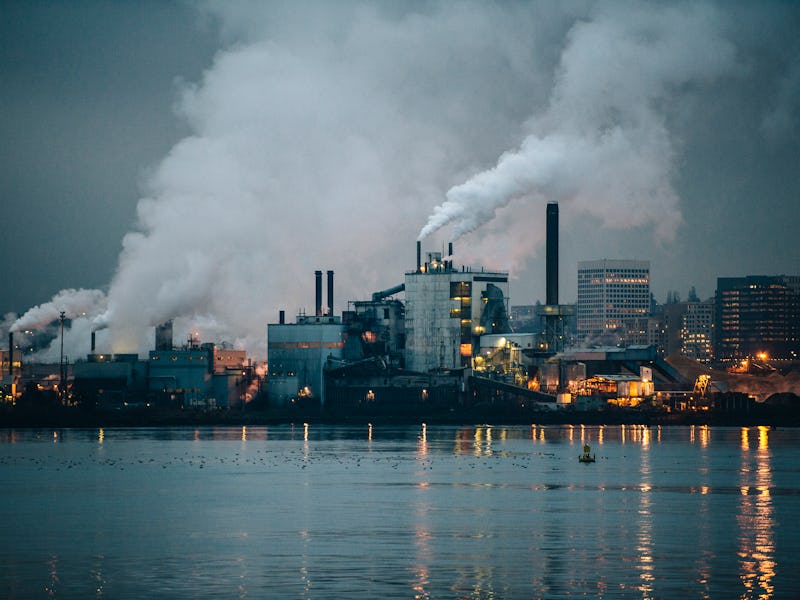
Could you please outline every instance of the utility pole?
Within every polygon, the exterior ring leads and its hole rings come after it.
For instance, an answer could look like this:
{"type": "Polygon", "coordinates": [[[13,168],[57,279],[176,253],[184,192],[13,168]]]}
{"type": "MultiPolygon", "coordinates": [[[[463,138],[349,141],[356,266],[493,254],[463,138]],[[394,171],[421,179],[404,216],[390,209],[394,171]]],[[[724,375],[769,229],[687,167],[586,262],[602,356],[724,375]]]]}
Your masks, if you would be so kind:
{"type": "Polygon", "coordinates": [[[60,323],[61,338],[60,345],[60,375],[59,392],[61,404],[64,405],[65,396],[66,372],[64,362],[64,331],[65,311],[61,311],[59,319],[60,323]]]}

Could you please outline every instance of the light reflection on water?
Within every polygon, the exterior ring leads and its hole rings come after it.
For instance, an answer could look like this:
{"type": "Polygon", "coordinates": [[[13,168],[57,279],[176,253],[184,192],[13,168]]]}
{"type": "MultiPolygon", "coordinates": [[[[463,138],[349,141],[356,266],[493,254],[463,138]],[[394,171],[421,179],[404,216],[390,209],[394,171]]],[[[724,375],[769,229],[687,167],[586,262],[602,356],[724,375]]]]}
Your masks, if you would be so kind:
{"type": "Polygon", "coordinates": [[[701,597],[776,598],[800,596],[795,556],[800,555],[800,480],[796,463],[800,432],[793,429],[617,426],[443,427],[323,427],[304,424],[281,427],[0,431],[0,481],[4,482],[5,521],[0,533],[0,588],[6,597],[218,597],[439,597],[478,598],[587,596],[607,598],[701,597]],[[578,464],[579,449],[588,442],[598,454],[596,464],[578,464]]]}

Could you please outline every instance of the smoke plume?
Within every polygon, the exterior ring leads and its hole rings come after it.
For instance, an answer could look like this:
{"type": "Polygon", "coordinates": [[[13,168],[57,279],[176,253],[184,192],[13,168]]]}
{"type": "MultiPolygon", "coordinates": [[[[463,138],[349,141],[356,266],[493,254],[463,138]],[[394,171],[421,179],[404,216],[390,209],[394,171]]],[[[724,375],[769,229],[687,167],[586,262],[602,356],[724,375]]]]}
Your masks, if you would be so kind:
{"type": "MultiPolygon", "coordinates": [[[[204,2],[200,9],[219,28],[224,45],[199,81],[179,85],[175,112],[191,132],[144,175],[135,228],[125,236],[109,294],[88,292],[85,327],[106,327],[113,352],[143,352],[152,347],[152,326],[174,318],[176,341],[195,331],[203,341],[227,341],[260,357],[266,353],[266,327],[283,308],[289,314],[314,311],[314,269],[336,271],[335,314],[349,301],[397,284],[416,261],[413,240],[452,225],[452,238],[472,232],[469,243],[456,245],[457,261],[480,253],[480,264],[507,268],[530,260],[539,242],[530,224],[542,220],[544,200],[560,200],[566,227],[573,215],[586,215],[605,227],[651,229],[667,240],[683,220],[673,177],[681,166],[683,140],[672,126],[699,105],[705,89],[737,67],[734,47],[719,30],[726,21],[712,3],[440,2],[433,0],[411,3],[333,2],[204,2]]],[[[25,314],[16,327],[56,318],[71,290],[25,314]]],[[[776,102],[768,125],[784,122],[793,102],[776,102]]]]}
{"type": "Polygon", "coordinates": [[[612,3],[599,6],[590,19],[574,23],[560,58],[557,79],[547,109],[529,119],[528,133],[517,150],[504,153],[495,166],[448,190],[446,201],[435,208],[419,235],[421,240],[445,225],[453,224],[453,239],[473,231],[494,218],[497,210],[516,200],[554,200],[573,203],[573,212],[589,214],[605,226],[619,229],[652,225],[658,238],[670,239],[681,221],[678,196],[670,183],[675,161],[675,144],[669,133],[667,118],[673,98],[690,87],[700,85],[730,71],[734,64],[734,47],[722,37],[717,27],[718,17],[708,5],[656,6],[612,3]]]}
{"type": "Polygon", "coordinates": [[[28,329],[37,330],[59,319],[62,311],[66,319],[74,320],[79,319],[91,320],[106,307],[106,296],[101,290],[74,289],[66,289],[61,291],[50,301],[34,307],[25,312],[22,316],[15,321],[11,327],[11,331],[19,331],[28,329]]]}

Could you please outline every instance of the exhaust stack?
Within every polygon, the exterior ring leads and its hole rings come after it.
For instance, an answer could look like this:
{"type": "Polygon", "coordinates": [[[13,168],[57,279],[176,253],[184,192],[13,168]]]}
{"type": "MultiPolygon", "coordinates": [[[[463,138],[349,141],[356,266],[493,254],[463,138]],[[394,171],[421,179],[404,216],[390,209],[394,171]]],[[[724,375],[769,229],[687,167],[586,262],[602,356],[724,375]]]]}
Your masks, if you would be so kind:
{"type": "Polygon", "coordinates": [[[421,241],[417,239],[416,246],[416,271],[417,273],[421,272],[421,241]]]}
{"type": "Polygon", "coordinates": [[[547,204],[546,213],[546,304],[553,306],[558,305],[558,229],[559,211],[557,202],[552,202],[547,204]]]}
{"type": "Polygon", "coordinates": [[[96,345],[96,332],[92,330],[91,335],[91,353],[93,354],[95,353],[96,345]]]}
{"type": "Polygon", "coordinates": [[[173,349],[173,324],[172,320],[168,320],[160,325],[156,326],[155,335],[155,350],[162,350],[169,351],[173,349]]]}
{"type": "Polygon", "coordinates": [[[315,316],[318,317],[322,316],[322,272],[319,270],[315,270],[315,316]]]}
{"type": "Polygon", "coordinates": [[[327,270],[327,314],[331,317],[333,314],[334,292],[334,270],[327,270]]]}

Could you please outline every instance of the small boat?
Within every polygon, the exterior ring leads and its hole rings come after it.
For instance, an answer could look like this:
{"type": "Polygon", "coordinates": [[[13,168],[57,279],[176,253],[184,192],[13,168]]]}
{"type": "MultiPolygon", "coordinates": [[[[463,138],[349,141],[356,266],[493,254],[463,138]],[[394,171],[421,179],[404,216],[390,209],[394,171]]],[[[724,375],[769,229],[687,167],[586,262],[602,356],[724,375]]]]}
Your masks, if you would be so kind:
{"type": "Polygon", "coordinates": [[[583,454],[579,455],[578,462],[587,463],[593,463],[596,459],[594,454],[590,454],[590,447],[588,444],[583,446],[583,454]]]}

